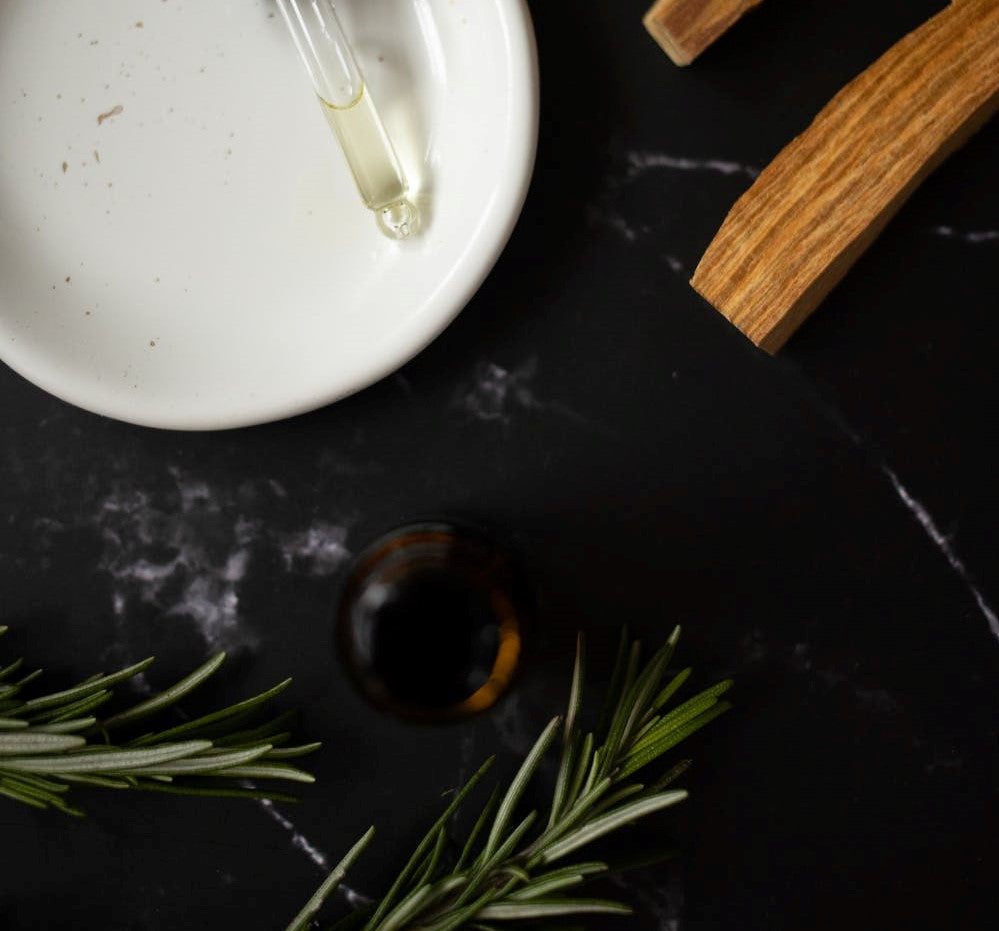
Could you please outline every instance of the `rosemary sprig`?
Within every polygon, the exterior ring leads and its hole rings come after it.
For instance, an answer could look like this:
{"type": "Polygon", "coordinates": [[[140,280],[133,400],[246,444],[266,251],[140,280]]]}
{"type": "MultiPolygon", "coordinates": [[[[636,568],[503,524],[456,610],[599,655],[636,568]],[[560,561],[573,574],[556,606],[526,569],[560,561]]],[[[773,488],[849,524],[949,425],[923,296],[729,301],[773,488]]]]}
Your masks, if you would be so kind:
{"type": "MultiPolygon", "coordinates": [[[[287,713],[261,724],[255,723],[264,704],[286,689],[290,679],[256,696],[169,729],[124,739],[121,734],[138,723],[175,705],[210,678],[222,664],[226,655],[221,652],[170,688],[104,719],[92,713],[114,696],[111,688],[143,672],[153,663],[152,657],[113,674],[92,676],[71,689],[27,698],[26,687],[42,673],[40,669],[23,676],[23,660],[18,659],[0,670],[0,795],[36,808],[53,808],[75,816],[84,813],[66,799],[73,786],[131,789],[201,796],[266,798],[293,802],[288,795],[245,785],[243,780],[274,779],[313,783],[313,776],[285,761],[317,750],[319,743],[286,746],[292,735],[285,729],[289,717],[287,713]]],[[[0,625],[0,637],[8,628],[0,625]]]]}
{"type": "MultiPolygon", "coordinates": [[[[493,922],[631,913],[627,904],[574,894],[585,882],[609,869],[603,862],[563,862],[598,839],[686,799],[687,792],[669,788],[689,767],[690,761],[680,761],[660,776],[650,775],[647,782],[631,778],[731,706],[722,697],[732,683],[727,679],[668,710],[667,705],[689,676],[689,668],[667,678],[666,672],[681,633],[678,626],[663,646],[642,666],[640,642],[630,642],[624,631],[605,707],[596,730],[584,732],[580,724],[585,667],[585,644],[579,636],[567,713],[550,720],[504,792],[493,792],[454,860],[443,857],[456,811],[490,768],[492,758],[461,788],[417,848],[385,896],[365,912],[348,915],[335,929],[360,928],[364,931],[456,931],[463,928],[491,928],[493,922]],[[560,756],[552,797],[546,813],[520,811],[526,788],[561,731],[560,756]]],[[[336,869],[287,930],[298,931],[305,926],[371,838],[370,830],[336,869]]]]}

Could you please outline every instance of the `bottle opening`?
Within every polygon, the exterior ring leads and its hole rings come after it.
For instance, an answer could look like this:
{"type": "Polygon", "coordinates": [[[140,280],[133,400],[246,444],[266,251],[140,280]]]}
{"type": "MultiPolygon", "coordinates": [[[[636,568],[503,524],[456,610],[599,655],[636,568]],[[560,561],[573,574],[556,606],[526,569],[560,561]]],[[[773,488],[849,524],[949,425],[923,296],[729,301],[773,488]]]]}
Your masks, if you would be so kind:
{"type": "Polygon", "coordinates": [[[338,636],[342,657],[361,692],[377,706],[403,716],[427,720],[447,720],[471,715],[489,708],[510,686],[521,663],[529,602],[523,580],[508,554],[480,532],[450,524],[410,524],[380,539],[359,558],[349,579],[338,612],[338,636]]]}

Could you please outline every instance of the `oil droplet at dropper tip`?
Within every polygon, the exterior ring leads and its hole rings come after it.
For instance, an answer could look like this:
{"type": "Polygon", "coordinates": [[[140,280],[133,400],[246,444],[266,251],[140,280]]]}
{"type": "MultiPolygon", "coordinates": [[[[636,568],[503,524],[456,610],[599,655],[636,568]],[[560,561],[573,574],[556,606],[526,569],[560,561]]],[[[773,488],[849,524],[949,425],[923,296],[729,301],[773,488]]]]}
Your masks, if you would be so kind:
{"type": "Polygon", "coordinates": [[[376,216],[379,227],[388,237],[398,240],[404,240],[415,234],[419,227],[419,212],[415,205],[407,199],[401,199],[377,211],[376,216]]]}

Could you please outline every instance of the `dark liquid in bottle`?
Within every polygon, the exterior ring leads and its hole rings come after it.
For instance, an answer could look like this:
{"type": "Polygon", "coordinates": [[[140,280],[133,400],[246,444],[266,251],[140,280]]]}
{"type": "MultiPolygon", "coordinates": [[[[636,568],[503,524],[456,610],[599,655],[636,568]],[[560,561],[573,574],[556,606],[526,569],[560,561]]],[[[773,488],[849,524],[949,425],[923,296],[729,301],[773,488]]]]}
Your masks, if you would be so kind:
{"type": "Polygon", "coordinates": [[[520,661],[527,600],[522,582],[504,551],[478,532],[448,524],[419,524],[399,529],[371,546],[360,558],[347,584],[337,621],[341,651],[354,678],[365,695],[381,707],[406,716],[441,720],[473,714],[490,706],[507,689],[520,661]]]}

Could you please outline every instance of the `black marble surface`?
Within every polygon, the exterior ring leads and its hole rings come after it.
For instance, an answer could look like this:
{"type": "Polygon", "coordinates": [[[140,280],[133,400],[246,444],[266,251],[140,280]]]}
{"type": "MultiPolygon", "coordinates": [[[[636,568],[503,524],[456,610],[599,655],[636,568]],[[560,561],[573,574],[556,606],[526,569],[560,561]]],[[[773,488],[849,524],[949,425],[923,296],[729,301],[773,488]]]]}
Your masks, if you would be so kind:
{"type": "Polygon", "coordinates": [[[508,772],[565,693],[575,629],[588,630],[598,666],[625,621],[651,640],[684,623],[682,654],[701,680],[735,675],[737,709],[692,742],[691,801],[635,832],[645,844],[674,843],[676,860],[623,881],[642,914],[615,927],[672,929],[984,927],[994,895],[999,581],[996,484],[999,213],[999,125],[991,124],[931,177],[778,359],[763,356],[694,295],[685,280],[735,197],[840,86],[942,2],[766,3],[689,70],[675,69],[639,26],[646,0],[533,3],[544,79],[539,166],[521,222],[492,276],[448,332],[398,374],[335,406],[292,421],[226,434],[172,434],[125,426],[71,408],[0,370],[0,581],[5,656],[29,654],[54,685],[155,652],[151,684],[168,683],[221,645],[233,654],[213,697],[237,697],[295,672],[286,704],[304,707],[300,732],[326,742],[298,806],[90,793],[82,822],[0,802],[0,928],[281,928],[348,844],[372,821],[383,829],[350,884],[372,894],[439,806],[439,794],[495,749],[508,772]],[[508,699],[481,717],[449,728],[407,725],[369,709],[348,684],[333,649],[332,617],[350,555],[387,528],[417,516],[470,514],[510,534],[524,554],[541,600],[542,629],[526,675],[508,699]]]}

